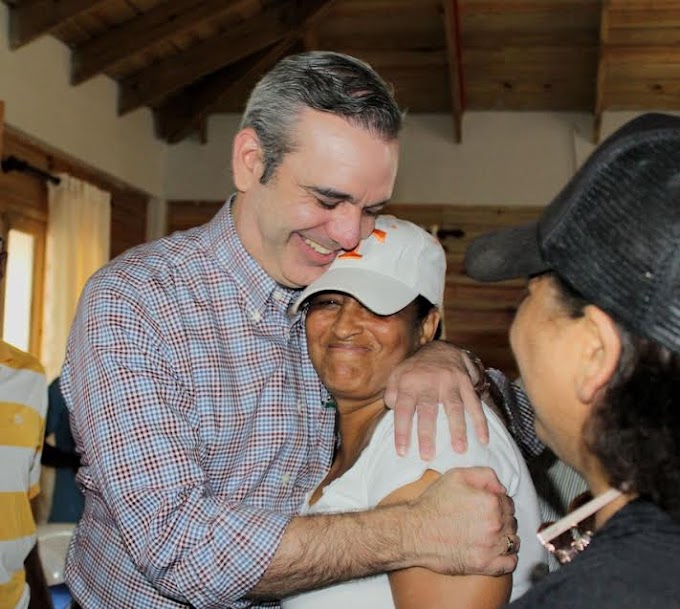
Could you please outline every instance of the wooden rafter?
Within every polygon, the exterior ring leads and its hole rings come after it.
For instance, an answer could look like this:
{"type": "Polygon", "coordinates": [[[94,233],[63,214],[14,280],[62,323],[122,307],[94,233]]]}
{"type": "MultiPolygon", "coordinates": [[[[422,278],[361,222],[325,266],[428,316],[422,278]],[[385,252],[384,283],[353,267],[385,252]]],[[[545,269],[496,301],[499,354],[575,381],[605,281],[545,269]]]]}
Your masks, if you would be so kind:
{"type": "Polygon", "coordinates": [[[122,81],[120,88],[119,113],[124,114],[145,105],[150,104],[197,81],[201,78],[273,44],[285,36],[290,28],[285,19],[287,5],[281,5],[263,11],[258,18],[252,18],[178,54],[152,65],[122,81]]]}
{"type": "Polygon", "coordinates": [[[263,73],[293,49],[300,41],[327,13],[336,0],[307,0],[300,8],[296,20],[297,24],[288,28],[287,34],[271,47],[260,51],[235,66],[228,66],[164,104],[156,112],[156,124],[158,135],[170,143],[176,143],[195,130],[210,112],[218,107],[246,82],[263,73]]]}
{"type": "Polygon", "coordinates": [[[610,0],[603,0],[602,7],[600,25],[599,46],[594,109],[593,134],[593,143],[598,144],[600,139],[602,120],[602,116],[604,109],[607,63],[607,48],[609,33],[610,12],[611,6],[610,0]]]}
{"type": "Polygon", "coordinates": [[[83,13],[106,1],[104,0],[61,0],[57,2],[53,0],[24,0],[20,3],[10,6],[9,21],[9,35],[11,48],[16,49],[55,29],[66,21],[83,13]]]}
{"type": "Polygon", "coordinates": [[[462,125],[463,97],[462,86],[463,78],[460,51],[461,47],[460,40],[460,30],[458,6],[457,0],[443,0],[443,14],[447,45],[448,80],[452,109],[455,141],[460,144],[462,137],[462,125]]]}
{"type": "Polygon", "coordinates": [[[252,4],[247,0],[227,4],[222,0],[172,0],[160,4],[155,8],[119,25],[75,48],[72,57],[72,84],[79,84],[100,73],[105,72],[134,53],[140,53],[179,34],[190,30],[198,24],[228,13],[240,14],[243,5],[252,4]]]}

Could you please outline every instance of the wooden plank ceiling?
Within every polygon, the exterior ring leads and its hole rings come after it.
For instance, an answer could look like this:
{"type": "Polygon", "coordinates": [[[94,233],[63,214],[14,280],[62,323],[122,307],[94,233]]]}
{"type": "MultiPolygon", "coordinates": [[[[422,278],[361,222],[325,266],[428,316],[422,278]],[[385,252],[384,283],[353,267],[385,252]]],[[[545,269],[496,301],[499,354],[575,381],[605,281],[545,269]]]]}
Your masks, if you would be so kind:
{"type": "Polygon", "coordinates": [[[72,83],[75,87],[101,73],[119,81],[119,114],[125,114],[143,106],[153,108],[158,136],[172,144],[196,133],[205,134],[205,120],[216,112],[241,112],[249,89],[263,73],[286,54],[312,49],[329,49],[353,54],[370,62],[394,87],[399,103],[410,112],[451,112],[453,138],[461,140],[461,115],[467,110],[584,111],[593,113],[596,139],[603,110],[680,110],[680,0],[3,0],[10,8],[10,41],[15,50],[42,36],[53,35],[72,49],[72,83]]]}

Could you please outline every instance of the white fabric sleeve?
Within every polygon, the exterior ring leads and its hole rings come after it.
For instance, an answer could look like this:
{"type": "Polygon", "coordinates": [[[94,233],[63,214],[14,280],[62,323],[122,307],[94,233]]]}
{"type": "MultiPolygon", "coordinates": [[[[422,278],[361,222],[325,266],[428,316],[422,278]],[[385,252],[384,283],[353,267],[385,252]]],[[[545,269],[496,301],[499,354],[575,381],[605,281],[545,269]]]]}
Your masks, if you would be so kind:
{"type": "Polygon", "coordinates": [[[502,423],[490,409],[485,406],[485,412],[489,421],[490,437],[489,444],[485,446],[481,444],[475,435],[471,420],[466,415],[468,432],[468,449],[464,454],[455,453],[451,446],[447,416],[441,408],[437,418],[436,451],[435,457],[429,462],[420,458],[418,450],[417,433],[414,427],[410,452],[404,457],[397,455],[394,443],[394,417],[391,411],[387,413],[376,430],[362,457],[365,481],[370,505],[375,506],[394,491],[419,479],[428,468],[442,473],[452,468],[459,467],[486,466],[494,469],[500,481],[511,495],[516,491],[519,481],[519,453],[502,423]]]}

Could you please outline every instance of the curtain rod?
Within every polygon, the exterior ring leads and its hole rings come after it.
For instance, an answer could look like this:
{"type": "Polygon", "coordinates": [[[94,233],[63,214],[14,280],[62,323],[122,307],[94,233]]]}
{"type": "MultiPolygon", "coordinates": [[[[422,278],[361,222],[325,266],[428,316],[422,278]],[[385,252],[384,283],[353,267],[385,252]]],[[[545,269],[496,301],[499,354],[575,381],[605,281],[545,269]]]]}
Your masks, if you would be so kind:
{"type": "Polygon", "coordinates": [[[13,171],[30,174],[56,185],[59,185],[61,181],[59,177],[53,175],[39,168],[32,165],[26,161],[12,155],[11,155],[1,160],[1,168],[4,173],[9,173],[13,171]]]}

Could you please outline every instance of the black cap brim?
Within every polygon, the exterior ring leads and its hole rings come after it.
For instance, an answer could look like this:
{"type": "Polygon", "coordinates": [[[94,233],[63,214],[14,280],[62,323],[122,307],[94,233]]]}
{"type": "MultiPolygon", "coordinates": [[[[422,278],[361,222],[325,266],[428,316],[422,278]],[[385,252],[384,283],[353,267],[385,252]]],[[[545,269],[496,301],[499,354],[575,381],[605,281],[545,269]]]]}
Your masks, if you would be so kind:
{"type": "Polygon", "coordinates": [[[467,275],[476,280],[486,282],[493,282],[526,277],[550,270],[548,263],[543,259],[538,242],[538,222],[531,223],[482,235],[474,239],[466,251],[464,261],[464,268],[467,275]]]}

